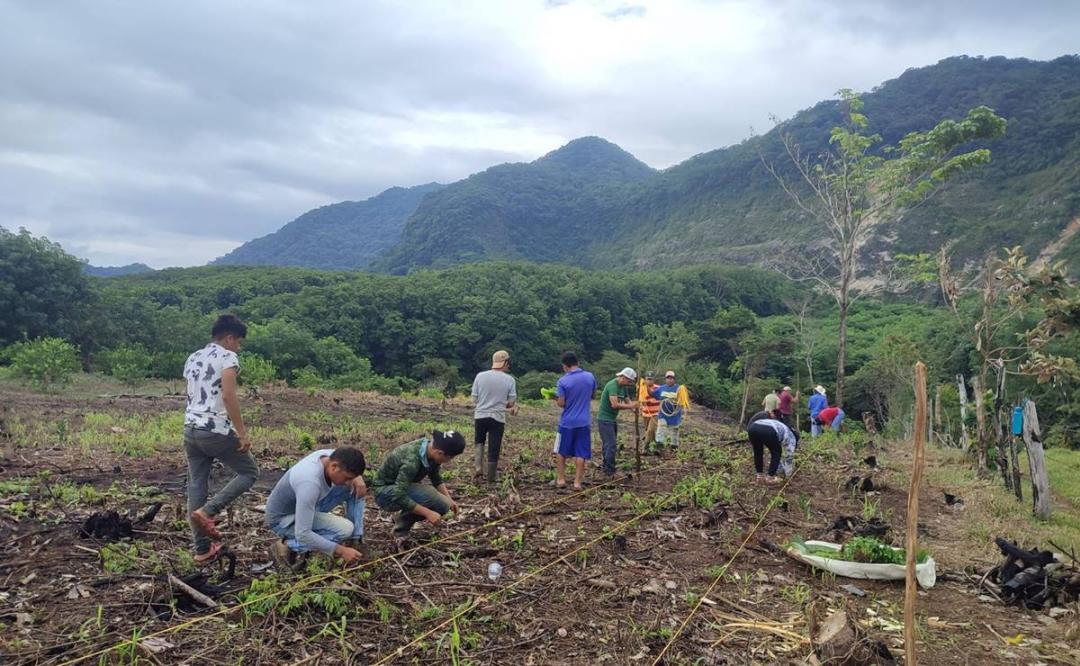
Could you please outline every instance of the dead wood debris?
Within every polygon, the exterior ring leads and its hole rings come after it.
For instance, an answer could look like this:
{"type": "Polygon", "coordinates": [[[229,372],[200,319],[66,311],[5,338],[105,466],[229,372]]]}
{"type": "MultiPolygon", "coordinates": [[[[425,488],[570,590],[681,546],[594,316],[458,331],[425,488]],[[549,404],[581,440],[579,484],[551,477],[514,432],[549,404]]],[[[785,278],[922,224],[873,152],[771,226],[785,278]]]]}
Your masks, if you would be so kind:
{"type": "Polygon", "coordinates": [[[1080,598],[1080,570],[1063,562],[1049,550],[1024,550],[1015,543],[999,537],[994,540],[1005,558],[1003,563],[991,570],[982,584],[983,588],[992,591],[1007,604],[1018,605],[1035,610],[1062,606],[1080,598]]]}

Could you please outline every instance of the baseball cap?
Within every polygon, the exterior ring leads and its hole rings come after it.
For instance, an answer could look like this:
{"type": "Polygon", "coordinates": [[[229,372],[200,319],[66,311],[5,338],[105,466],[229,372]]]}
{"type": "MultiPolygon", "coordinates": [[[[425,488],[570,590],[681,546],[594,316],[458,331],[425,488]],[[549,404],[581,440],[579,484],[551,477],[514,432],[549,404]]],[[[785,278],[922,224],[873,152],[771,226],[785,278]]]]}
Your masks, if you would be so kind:
{"type": "Polygon", "coordinates": [[[510,361],[510,356],[508,352],[504,350],[497,350],[492,357],[492,368],[498,368],[500,369],[505,368],[506,364],[510,361]]]}
{"type": "Polygon", "coordinates": [[[669,370],[665,372],[665,377],[675,377],[675,373],[673,370],[669,370]]]}
{"type": "Polygon", "coordinates": [[[785,391],[789,391],[792,389],[788,386],[784,386],[782,390],[785,391]]]}
{"type": "Polygon", "coordinates": [[[654,377],[654,371],[650,370],[647,370],[644,375],[646,379],[653,379],[654,377]]]}
{"type": "Polygon", "coordinates": [[[626,378],[631,381],[635,381],[637,378],[637,374],[635,370],[629,367],[626,367],[616,374],[618,376],[622,376],[626,378]]]}

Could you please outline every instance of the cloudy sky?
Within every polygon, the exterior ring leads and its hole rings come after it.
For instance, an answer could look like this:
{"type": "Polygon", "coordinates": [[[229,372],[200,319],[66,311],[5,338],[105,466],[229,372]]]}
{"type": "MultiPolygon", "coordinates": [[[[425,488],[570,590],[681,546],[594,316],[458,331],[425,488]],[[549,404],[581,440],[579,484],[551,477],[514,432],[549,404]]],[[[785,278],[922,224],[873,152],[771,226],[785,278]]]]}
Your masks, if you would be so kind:
{"type": "Polygon", "coordinates": [[[155,267],[202,264],[257,236],[272,232],[309,208],[346,199],[365,199],[390,186],[453,181],[500,162],[531,160],[578,136],[596,134],[612,140],[653,166],[664,167],[770,127],[769,114],[787,117],[845,87],[866,90],[911,68],[957,54],[1050,58],[1079,51],[1080,2],[974,2],[798,0],[698,1],[545,0],[297,2],[293,0],[78,1],[0,0],[0,226],[46,235],[96,265],[143,262],[155,267]]]}

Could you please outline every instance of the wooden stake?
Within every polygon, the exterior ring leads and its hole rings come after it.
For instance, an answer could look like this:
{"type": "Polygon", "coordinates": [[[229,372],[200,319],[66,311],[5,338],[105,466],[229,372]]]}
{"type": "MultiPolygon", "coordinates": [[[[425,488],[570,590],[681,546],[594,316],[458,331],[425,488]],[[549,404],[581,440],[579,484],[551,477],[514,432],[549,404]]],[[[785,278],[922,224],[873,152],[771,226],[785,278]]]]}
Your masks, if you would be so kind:
{"type": "Polygon", "coordinates": [[[1033,510],[1036,516],[1043,520],[1049,519],[1051,513],[1050,490],[1048,476],[1043,448],[1041,440],[1041,433],[1035,405],[1031,400],[1025,400],[1023,406],[1023,437],[1027,449],[1033,496],[1033,510]]]}
{"type": "Polygon", "coordinates": [[[967,422],[967,391],[963,374],[958,374],[957,378],[960,407],[960,438],[962,450],[966,453],[969,449],[970,443],[966,422],[967,422]]]}
{"type": "Polygon", "coordinates": [[[925,435],[927,431],[927,367],[920,361],[915,366],[915,403],[914,448],[911,479],[908,496],[906,520],[906,577],[904,618],[905,666],[914,666],[916,662],[915,607],[917,595],[917,584],[915,574],[918,544],[917,530],[919,506],[919,489],[925,461],[925,435]]]}
{"type": "Polygon", "coordinates": [[[637,384],[638,394],[636,398],[638,402],[638,406],[634,411],[635,441],[635,467],[636,473],[640,475],[641,471],[641,444],[640,421],[641,397],[641,392],[643,380],[639,379],[637,384]]]}
{"type": "Polygon", "coordinates": [[[936,434],[936,438],[930,443],[940,443],[942,439],[942,423],[941,400],[941,385],[937,384],[935,392],[935,396],[933,404],[934,424],[934,430],[936,434]]]}
{"type": "Polygon", "coordinates": [[[800,372],[797,368],[793,400],[794,425],[796,433],[800,432],[800,418],[799,397],[801,384],[800,383],[801,378],[800,376],[800,372]]]}

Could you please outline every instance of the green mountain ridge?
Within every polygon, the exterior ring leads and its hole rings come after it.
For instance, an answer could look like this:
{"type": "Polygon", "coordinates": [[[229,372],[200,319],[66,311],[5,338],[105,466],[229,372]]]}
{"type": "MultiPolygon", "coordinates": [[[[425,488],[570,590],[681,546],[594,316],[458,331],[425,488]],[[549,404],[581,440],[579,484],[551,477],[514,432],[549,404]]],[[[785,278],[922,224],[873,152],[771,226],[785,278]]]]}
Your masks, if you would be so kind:
{"type": "MultiPolygon", "coordinates": [[[[395,273],[492,260],[555,262],[595,268],[652,268],[716,262],[754,264],[783,245],[824,242],[820,228],[792,206],[762,162],[764,158],[791,177],[796,176],[781,143],[780,130],[790,133],[808,155],[825,149],[831,127],[843,121],[837,100],[819,102],[766,133],[731,146],[699,154],[662,171],[652,169],[621,148],[599,137],[580,138],[530,163],[500,164],[450,185],[408,189],[409,201],[385,217],[356,207],[374,203],[395,189],[363,202],[338,203],[305,214],[276,233],[251,242],[215,262],[372,270],[395,273]]],[[[1009,121],[1005,138],[988,143],[993,162],[945,188],[937,197],[886,222],[864,252],[871,265],[886,262],[897,252],[934,251],[949,242],[958,263],[972,263],[1000,246],[1021,244],[1034,256],[1063,238],[1057,256],[1080,268],[1080,236],[1062,236],[1064,228],[1080,214],[1080,58],[1074,55],[1047,61],[959,56],[908,71],[863,95],[870,128],[891,145],[909,132],[928,129],[944,118],[958,118],[975,105],[987,105],[1009,121]]]]}
{"type": "Polygon", "coordinates": [[[98,277],[116,277],[151,272],[155,270],[148,265],[141,263],[133,263],[121,266],[96,266],[85,263],[83,265],[83,272],[87,275],[98,277]]]}
{"type": "Polygon", "coordinates": [[[398,240],[406,220],[416,209],[423,197],[442,188],[442,184],[430,183],[408,188],[394,187],[363,201],[347,201],[323,206],[305,213],[275,232],[248,242],[210,263],[225,265],[266,265],[348,270],[366,268],[377,255],[393,246],[398,240]]]}
{"type": "Polygon", "coordinates": [[[375,269],[399,274],[423,267],[437,268],[486,260],[523,260],[570,263],[604,241],[597,235],[608,230],[602,224],[639,185],[655,177],[656,171],[617,146],[599,137],[582,137],[530,163],[503,164],[488,169],[426,197],[406,223],[399,243],[372,265],[375,269]]]}
{"type": "MultiPolygon", "coordinates": [[[[928,129],[944,117],[957,118],[976,105],[988,105],[1010,122],[1005,138],[985,144],[992,151],[992,163],[952,185],[928,203],[906,212],[899,222],[886,223],[870,251],[933,251],[949,240],[960,260],[970,260],[1003,245],[1024,244],[1033,255],[1053,240],[1080,211],[1080,58],[1067,56],[1048,62],[994,58],[953,57],[932,66],[910,70],[863,96],[871,131],[881,134],[885,143],[894,143],[910,131],[928,129]]],[[[718,261],[750,262],[784,242],[818,240],[819,228],[794,209],[762,162],[762,157],[795,178],[776,129],[738,145],[702,154],[664,171],[623,208],[618,226],[624,232],[594,266],[629,260],[639,267],[718,261]]],[[[799,113],[782,125],[809,154],[823,150],[831,127],[841,122],[838,102],[829,100],[799,113]]],[[[1073,241],[1061,254],[1075,263],[1080,259],[1080,248],[1073,241]]]]}

